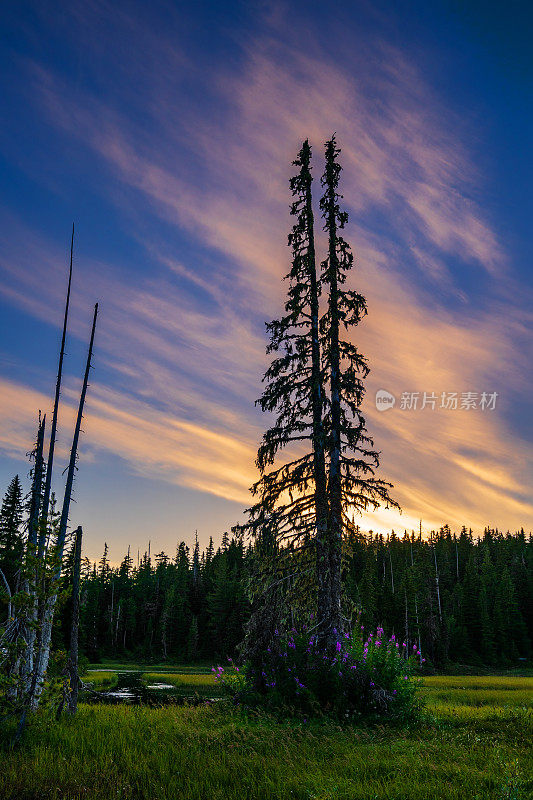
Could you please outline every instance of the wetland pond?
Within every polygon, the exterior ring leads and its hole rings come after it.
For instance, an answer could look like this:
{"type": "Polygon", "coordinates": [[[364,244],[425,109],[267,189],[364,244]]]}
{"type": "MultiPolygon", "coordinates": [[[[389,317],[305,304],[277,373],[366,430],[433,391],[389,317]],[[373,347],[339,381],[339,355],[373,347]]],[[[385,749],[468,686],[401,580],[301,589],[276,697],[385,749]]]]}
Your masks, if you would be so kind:
{"type": "Polygon", "coordinates": [[[172,678],[184,678],[183,683],[165,682],[165,675],[159,674],[151,680],[149,671],[133,670],[116,672],[117,680],[111,688],[102,687],[98,690],[92,687],[90,678],[92,673],[107,672],[107,670],[99,670],[93,669],[88,672],[84,679],[84,683],[87,688],[80,690],[80,699],[86,702],[113,704],[123,703],[137,705],[160,706],[174,704],[181,705],[186,704],[197,705],[219,701],[221,697],[217,693],[217,687],[206,683],[198,686],[194,686],[187,683],[187,675],[178,675],[172,674],[172,678]],[[147,679],[142,678],[147,675],[147,679]]]}

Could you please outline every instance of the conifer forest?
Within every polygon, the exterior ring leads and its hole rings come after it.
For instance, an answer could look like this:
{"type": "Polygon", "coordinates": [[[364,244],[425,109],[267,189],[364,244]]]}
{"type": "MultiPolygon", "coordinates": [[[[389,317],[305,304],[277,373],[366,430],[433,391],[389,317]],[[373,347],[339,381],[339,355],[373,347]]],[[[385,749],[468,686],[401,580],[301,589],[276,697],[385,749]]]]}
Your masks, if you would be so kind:
{"type": "MultiPolygon", "coordinates": [[[[344,571],[347,598],[352,616],[372,631],[379,624],[411,646],[418,644],[436,669],[452,664],[505,667],[531,662],[533,634],[533,539],[522,530],[515,533],[486,529],[482,537],[474,537],[466,527],[455,533],[445,526],[422,537],[419,531],[385,534],[363,533],[351,524],[345,538],[344,571]]],[[[246,544],[241,537],[224,533],[216,549],[212,540],[204,551],[180,541],[174,554],[126,553],[119,566],[110,566],[106,548],[98,563],[82,558],[80,592],[80,653],[91,663],[104,659],[187,663],[224,661],[237,658],[251,608],[249,584],[258,560],[253,544],[246,544]]],[[[20,481],[16,475],[7,489],[0,514],[0,570],[14,584],[24,545],[25,504],[20,481]]],[[[73,579],[74,539],[66,555],[61,594],[65,597],[54,634],[54,646],[59,650],[68,650],[72,601],[68,591],[73,579]]],[[[297,614],[301,602],[287,591],[287,602],[297,614]]]]}

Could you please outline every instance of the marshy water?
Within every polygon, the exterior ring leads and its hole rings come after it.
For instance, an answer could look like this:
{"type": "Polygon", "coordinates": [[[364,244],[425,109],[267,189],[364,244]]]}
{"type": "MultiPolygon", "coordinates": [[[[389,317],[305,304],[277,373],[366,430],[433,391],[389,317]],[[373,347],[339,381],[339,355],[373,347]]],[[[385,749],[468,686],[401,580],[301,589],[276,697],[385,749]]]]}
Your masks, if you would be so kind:
{"type": "MultiPolygon", "coordinates": [[[[89,688],[80,693],[84,701],[94,703],[102,703],[113,704],[122,703],[140,705],[157,706],[173,704],[181,705],[186,704],[196,705],[215,702],[221,699],[216,693],[215,687],[202,686],[197,689],[187,685],[180,686],[164,682],[164,676],[158,674],[158,679],[151,682],[143,681],[143,676],[151,673],[138,670],[133,671],[117,671],[117,683],[111,688],[95,689],[91,687],[90,677],[84,682],[89,688]]],[[[99,672],[108,670],[90,670],[89,674],[99,672]]]]}

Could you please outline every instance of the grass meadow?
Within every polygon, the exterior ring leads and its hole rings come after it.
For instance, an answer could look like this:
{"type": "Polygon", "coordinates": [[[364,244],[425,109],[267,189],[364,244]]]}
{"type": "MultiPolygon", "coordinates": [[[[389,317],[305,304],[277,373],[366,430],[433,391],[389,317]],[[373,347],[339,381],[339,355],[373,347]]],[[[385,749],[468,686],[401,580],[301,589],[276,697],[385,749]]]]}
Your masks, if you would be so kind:
{"type": "Polygon", "coordinates": [[[118,674],[116,671],[106,670],[99,670],[97,671],[92,671],[83,676],[83,681],[93,689],[93,690],[98,691],[113,689],[116,685],[118,681],[118,674]]]}
{"type": "MultiPolygon", "coordinates": [[[[4,800],[111,800],[286,800],[489,800],[529,800],[533,795],[531,743],[533,739],[533,678],[474,676],[439,676],[425,679],[421,692],[427,705],[422,720],[400,727],[385,725],[343,727],[326,720],[305,721],[301,718],[279,721],[270,716],[242,711],[222,702],[197,707],[172,705],[159,708],[122,705],[82,705],[75,719],[65,716],[55,725],[44,713],[33,719],[23,746],[13,753],[4,748],[0,782],[0,797],[4,800]]],[[[172,683],[188,693],[191,686],[212,692],[212,675],[177,669],[143,673],[143,681],[172,683]]]]}

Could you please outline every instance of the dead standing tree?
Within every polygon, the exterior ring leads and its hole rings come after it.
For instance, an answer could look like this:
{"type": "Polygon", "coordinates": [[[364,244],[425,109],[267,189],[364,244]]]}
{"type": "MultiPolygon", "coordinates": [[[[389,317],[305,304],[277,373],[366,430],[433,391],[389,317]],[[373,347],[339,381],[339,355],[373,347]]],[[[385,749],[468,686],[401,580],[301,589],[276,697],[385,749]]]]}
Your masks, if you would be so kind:
{"type": "Polygon", "coordinates": [[[58,412],[62,377],[62,373],[66,338],[69,308],[72,276],[74,232],[74,225],[73,223],[71,240],[69,273],[67,293],[64,314],[63,326],[55,394],[46,471],[46,475],[41,515],[41,526],[38,547],[38,558],[42,559],[45,552],[47,533],[49,507],[50,503],[54,453],[56,437],[58,412]]]}
{"type": "MultiPolygon", "coordinates": [[[[22,591],[13,597],[10,588],[6,586],[10,602],[7,622],[2,634],[2,644],[8,653],[14,649],[5,647],[16,637],[16,646],[22,648],[17,668],[17,684],[14,688],[16,705],[22,712],[13,744],[19,741],[24,729],[28,712],[37,708],[44,684],[50,653],[52,626],[62,568],[69,511],[77,459],[78,445],[92,357],[98,309],[95,304],[88,354],[68,467],[63,505],[54,547],[48,552],[47,540],[52,531],[50,527],[50,511],[53,464],[71,288],[73,258],[74,224],[71,239],[68,286],[65,306],[49,448],[46,470],[43,457],[45,420],[39,421],[29,518],[28,536],[24,564],[22,591]],[[13,612],[13,599],[17,610],[13,612]],[[51,568],[51,578],[46,577],[51,568]]],[[[77,622],[78,610],[76,603],[71,635],[71,679],[77,685],[77,622]]],[[[74,580],[79,582],[79,568],[81,557],[81,528],[76,534],[76,552],[74,580]]],[[[73,712],[76,707],[76,695],[70,706],[73,712]]]]}
{"type": "Polygon", "coordinates": [[[44,461],[43,455],[46,415],[39,421],[39,425],[35,457],[28,525],[28,537],[26,546],[25,573],[23,585],[23,590],[29,597],[30,606],[27,623],[25,627],[25,651],[21,670],[23,681],[22,690],[27,691],[30,687],[33,668],[34,652],[38,614],[38,595],[37,591],[38,573],[38,537],[43,483],[44,461]]]}
{"type": "Polygon", "coordinates": [[[52,588],[44,603],[41,627],[41,634],[32,684],[29,703],[32,710],[37,707],[43,687],[50,654],[51,637],[54,612],[57,599],[57,589],[61,575],[62,563],[74,478],[76,467],[78,444],[91,364],[98,309],[98,302],[94,308],[94,313],[89,347],[84,377],[68,467],[64,498],[57,539],[54,550],[55,570],[52,588]]]}

